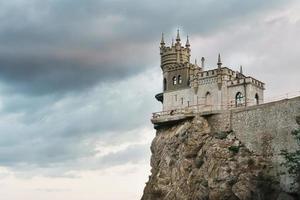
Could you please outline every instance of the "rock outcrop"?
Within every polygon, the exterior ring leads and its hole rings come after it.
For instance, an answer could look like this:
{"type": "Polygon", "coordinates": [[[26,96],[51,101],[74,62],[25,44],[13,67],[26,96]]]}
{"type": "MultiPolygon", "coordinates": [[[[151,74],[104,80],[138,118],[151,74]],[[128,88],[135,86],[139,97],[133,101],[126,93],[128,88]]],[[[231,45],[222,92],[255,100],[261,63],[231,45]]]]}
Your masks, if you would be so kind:
{"type": "Polygon", "coordinates": [[[281,191],[278,182],[277,175],[272,173],[272,165],[268,157],[261,155],[257,155],[245,147],[245,145],[238,139],[233,131],[221,132],[212,132],[207,120],[201,117],[196,117],[193,119],[176,123],[172,125],[161,127],[157,130],[157,134],[152,143],[151,148],[152,153],[151,162],[151,174],[144,190],[142,200],[252,200],[273,200],[285,198],[295,199],[295,198],[281,191]]]}

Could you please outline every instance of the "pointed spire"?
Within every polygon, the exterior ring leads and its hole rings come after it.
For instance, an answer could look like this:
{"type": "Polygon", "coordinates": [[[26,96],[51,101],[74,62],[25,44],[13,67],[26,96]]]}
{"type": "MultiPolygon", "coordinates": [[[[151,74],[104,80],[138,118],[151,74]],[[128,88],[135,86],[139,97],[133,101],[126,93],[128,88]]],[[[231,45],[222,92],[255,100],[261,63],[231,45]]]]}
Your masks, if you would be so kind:
{"type": "Polygon", "coordinates": [[[177,33],[176,42],[179,43],[181,39],[180,40],[180,36],[179,29],[177,29],[177,33]]]}
{"type": "Polygon", "coordinates": [[[218,59],[218,64],[217,62],[218,68],[221,68],[221,64],[222,65],[220,53],[219,52],[218,59]]]}
{"type": "Polygon", "coordinates": [[[205,63],[205,58],[203,56],[201,59],[201,66],[203,70],[204,68],[205,64],[204,61],[205,63]]]}
{"type": "Polygon", "coordinates": [[[162,33],[161,42],[162,43],[160,43],[162,47],[165,45],[164,38],[164,33],[162,33]]]}
{"type": "Polygon", "coordinates": [[[186,45],[185,44],[186,48],[189,48],[190,46],[189,40],[189,36],[187,34],[187,38],[186,45]]]}
{"type": "Polygon", "coordinates": [[[243,74],[243,69],[241,64],[240,69],[240,74],[243,74]]]}
{"type": "Polygon", "coordinates": [[[197,67],[197,59],[195,59],[195,64],[197,67]]]}
{"type": "Polygon", "coordinates": [[[174,46],[174,38],[172,38],[172,41],[171,46],[174,46]]]}

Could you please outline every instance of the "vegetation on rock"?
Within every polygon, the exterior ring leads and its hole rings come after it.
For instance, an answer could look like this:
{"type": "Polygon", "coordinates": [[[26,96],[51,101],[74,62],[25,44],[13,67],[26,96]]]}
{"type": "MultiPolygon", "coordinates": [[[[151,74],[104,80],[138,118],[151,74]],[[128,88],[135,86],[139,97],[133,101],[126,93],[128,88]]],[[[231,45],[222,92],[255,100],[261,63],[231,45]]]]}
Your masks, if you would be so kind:
{"type": "Polygon", "coordinates": [[[295,138],[297,142],[299,149],[292,152],[290,152],[286,149],[281,151],[281,155],[283,156],[285,161],[282,164],[282,166],[285,166],[288,170],[289,176],[290,174],[293,178],[294,176],[294,181],[292,184],[293,187],[298,187],[293,189],[299,190],[300,180],[300,128],[298,128],[291,133],[295,138]]]}
{"type": "Polygon", "coordinates": [[[234,153],[238,153],[239,152],[239,148],[241,147],[237,146],[229,146],[228,149],[229,150],[233,152],[234,153]]]}

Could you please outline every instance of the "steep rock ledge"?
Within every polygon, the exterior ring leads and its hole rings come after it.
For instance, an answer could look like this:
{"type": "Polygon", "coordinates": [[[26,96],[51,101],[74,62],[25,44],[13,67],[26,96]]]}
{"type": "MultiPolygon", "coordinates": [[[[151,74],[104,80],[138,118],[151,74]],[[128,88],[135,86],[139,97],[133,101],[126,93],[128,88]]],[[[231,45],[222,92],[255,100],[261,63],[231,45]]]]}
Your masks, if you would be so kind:
{"type": "Polygon", "coordinates": [[[151,162],[151,174],[144,190],[142,200],[228,200],[244,200],[253,199],[257,200],[272,199],[294,199],[289,195],[281,192],[277,182],[277,176],[272,173],[272,166],[269,158],[262,155],[256,155],[252,152],[238,139],[233,131],[223,132],[212,132],[207,120],[201,117],[196,117],[192,120],[188,120],[168,127],[162,127],[157,130],[157,134],[152,143],[151,148],[152,153],[151,162]]]}

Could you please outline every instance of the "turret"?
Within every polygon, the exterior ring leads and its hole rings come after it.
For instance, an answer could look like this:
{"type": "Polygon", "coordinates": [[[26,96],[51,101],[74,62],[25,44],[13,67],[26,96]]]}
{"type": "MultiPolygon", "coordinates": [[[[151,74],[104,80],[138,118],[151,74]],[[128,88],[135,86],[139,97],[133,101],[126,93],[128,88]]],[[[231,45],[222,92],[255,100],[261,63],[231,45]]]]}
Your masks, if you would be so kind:
{"type": "Polygon", "coordinates": [[[180,40],[180,36],[179,29],[177,31],[176,43],[179,44],[180,44],[181,38],[180,40]]]}
{"type": "Polygon", "coordinates": [[[201,66],[202,70],[204,70],[205,64],[205,58],[203,56],[201,59],[201,66]]]}
{"type": "Polygon", "coordinates": [[[164,35],[162,34],[161,42],[160,45],[161,63],[161,67],[164,71],[169,66],[171,66],[175,64],[182,64],[189,63],[190,61],[190,51],[191,53],[189,39],[188,37],[187,40],[185,47],[181,45],[181,41],[180,34],[179,30],[177,30],[176,40],[175,45],[172,38],[172,42],[171,46],[166,46],[164,39],[164,35]]]}
{"type": "Polygon", "coordinates": [[[220,69],[222,65],[220,53],[218,55],[218,61],[217,66],[218,64],[218,69],[220,69]]]}
{"type": "Polygon", "coordinates": [[[185,46],[182,46],[181,42],[180,33],[177,29],[176,41],[174,45],[173,39],[171,46],[166,45],[164,39],[165,39],[163,33],[162,36],[160,46],[161,66],[163,73],[164,78],[163,83],[163,87],[164,91],[180,89],[189,86],[189,72],[190,54],[191,50],[190,49],[190,44],[188,36],[185,46]]]}
{"type": "Polygon", "coordinates": [[[165,46],[164,37],[164,33],[162,33],[161,43],[159,44],[161,44],[161,48],[163,48],[165,46]]]}
{"type": "Polygon", "coordinates": [[[187,35],[187,39],[185,47],[188,48],[190,48],[189,37],[187,35]]]}
{"type": "Polygon", "coordinates": [[[217,62],[218,68],[217,73],[218,73],[217,77],[217,81],[218,89],[221,90],[222,84],[222,72],[221,67],[222,65],[220,53],[218,55],[218,64],[217,62]]]}

